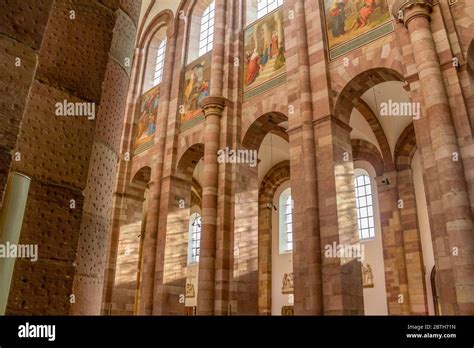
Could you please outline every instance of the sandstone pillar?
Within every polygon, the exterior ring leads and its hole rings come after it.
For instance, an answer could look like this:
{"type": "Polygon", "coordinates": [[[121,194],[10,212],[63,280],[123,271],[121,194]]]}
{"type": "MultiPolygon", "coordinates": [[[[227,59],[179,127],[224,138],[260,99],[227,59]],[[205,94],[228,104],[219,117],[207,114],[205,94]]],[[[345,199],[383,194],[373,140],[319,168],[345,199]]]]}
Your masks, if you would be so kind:
{"type": "Polygon", "coordinates": [[[349,248],[357,248],[359,244],[359,237],[357,227],[353,163],[351,157],[352,150],[350,136],[351,128],[341,121],[331,116],[318,120],[315,124],[317,165],[318,175],[318,189],[321,245],[324,253],[322,259],[323,293],[323,301],[324,315],[362,315],[364,310],[363,302],[361,264],[356,252],[341,257],[334,253],[333,245],[349,248]],[[328,246],[332,252],[326,253],[328,246]]]}
{"type": "Polygon", "coordinates": [[[214,314],[215,289],[215,277],[217,218],[217,196],[218,176],[219,166],[217,160],[217,153],[219,149],[220,131],[220,119],[225,106],[225,102],[223,98],[213,97],[207,97],[202,101],[202,105],[205,115],[205,137],[204,160],[204,170],[202,182],[202,213],[201,244],[199,266],[198,300],[197,305],[197,311],[199,315],[210,315],[214,314]]]}
{"type": "Polygon", "coordinates": [[[162,187],[163,168],[164,162],[167,131],[168,125],[167,125],[173,75],[176,47],[176,36],[174,32],[174,26],[169,26],[167,33],[166,57],[163,77],[160,90],[160,106],[158,111],[157,126],[158,131],[155,138],[155,143],[153,149],[157,154],[157,158],[152,168],[149,189],[149,196],[147,212],[146,231],[145,235],[141,268],[141,272],[140,301],[138,310],[138,314],[145,315],[150,315],[153,311],[154,286],[156,278],[155,273],[157,262],[157,257],[160,202],[162,187]]]}
{"type": "Polygon", "coordinates": [[[13,152],[17,139],[27,100],[28,93],[35,74],[38,58],[38,54],[43,38],[53,2],[52,0],[26,3],[20,1],[8,2],[3,1],[0,5],[0,60],[5,63],[0,66],[0,105],[1,109],[0,126],[0,209],[2,206],[3,196],[11,164],[13,152]]]}
{"type": "MultiPolygon", "coordinates": [[[[223,298],[219,298],[219,306],[217,302],[216,293],[222,290],[222,283],[226,280],[221,277],[226,272],[221,272],[220,279],[216,279],[216,257],[218,253],[223,258],[222,254],[217,251],[217,235],[218,231],[217,224],[219,165],[217,161],[217,154],[220,144],[221,119],[225,106],[225,100],[223,96],[225,47],[226,0],[215,0],[214,42],[211,61],[212,72],[211,76],[210,97],[205,98],[201,103],[205,117],[205,128],[204,170],[202,186],[202,224],[198,290],[197,313],[201,315],[223,314],[224,308],[222,308],[223,298]]],[[[218,247],[224,249],[223,244],[218,247]]]]}
{"type": "Polygon", "coordinates": [[[376,178],[379,204],[383,251],[384,257],[385,279],[385,286],[387,294],[388,313],[391,315],[410,315],[410,299],[408,289],[407,269],[406,268],[404,242],[404,235],[401,226],[397,182],[397,173],[393,171],[376,178]]]}
{"type": "Polygon", "coordinates": [[[102,96],[96,122],[87,182],[84,192],[85,196],[83,214],[80,229],[73,290],[76,301],[71,308],[71,314],[84,315],[95,315],[100,314],[102,306],[104,289],[107,283],[105,277],[106,273],[107,255],[111,226],[113,191],[117,176],[117,170],[121,152],[120,136],[123,128],[130,80],[130,70],[136,34],[136,22],[139,18],[132,18],[130,9],[138,4],[131,1],[125,1],[114,9],[115,22],[102,90],[102,96]]]}
{"type": "Polygon", "coordinates": [[[288,53],[287,69],[293,69],[288,71],[288,89],[294,91],[288,95],[288,101],[299,105],[299,118],[295,115],[288,115],[289,123],[290,146],[302,155],[291,158],[291,176],[292,198],[294,202],[294,241],[293,260],[294,282],[294,309],[296,315],[321,315],[323,310],[322,300],[321,245],[318,211],[315,136],[313,125],[314,115],[313,111],[311,81],[309,72],[310,68],[305,10],[305,5],[303,0],[285,2],[285,8],[295,12],[295,18],[284,24],[288,26],[286,37],[295,36],[296,40],[287,40],[287,44],[292,43],[286,48],[288,53]]]}
{"type": "Polygon", "coordinates": [[[441,198],[441,208],[444,212],[447,235],[443,248],[447,255],[451,255],[449,263],[437,264],[440,269],[451,268],[453,276],[456,295],[456,303],[452,303],[446,314],[472,314],[474,310],[474,235],[469,196],[452,115],[440,65],[439,59],[430,25],[430,16],[433,6],[433,0],[401,1],[395,3],[392,9],[394,16],[404,23],[408,30],[419,77],[427,119],[430,131],[430,135],[436,167],[438,171],[438,180],[441,198]]]}
{"type": "Polygon", "coordinates": [[[410,310],[410,315],[428,315],[428,307],[426,293],[426,287],[424,279],[425,271],[423,261],[420,231],[419,230],[414,187],[413,182],[413,174],[410,168],[397,171],[398,195],[401,204],[400,213],[401,227],[403,234],[406,268],[408,287],[410,310]]]}

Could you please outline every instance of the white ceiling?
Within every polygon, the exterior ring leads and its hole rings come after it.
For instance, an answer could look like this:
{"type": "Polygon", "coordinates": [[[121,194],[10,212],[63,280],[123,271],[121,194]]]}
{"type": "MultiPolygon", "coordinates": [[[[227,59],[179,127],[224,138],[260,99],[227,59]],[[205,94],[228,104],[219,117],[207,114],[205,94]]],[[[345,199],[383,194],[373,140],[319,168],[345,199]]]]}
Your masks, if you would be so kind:
{"type": "Polygon", "coordinates": [[[258,152],[258,158],[260,162],[258,166],[258,181],[259,185],[265,176],[272,167],[277,164],[281,162],[289,159],[289,146],[288,142],[277,135],[271,134],[267,134],[262,143],[258,152]]]}
{"type": "MultiPolygon", "coordinates": [[[[371,107],[378,119],[385,133],[390,148],[393,155],[399,137],[405,128],[413,121],[413,117],[403,116],[380,116],[380,104],[392,100],[392,102],[410,102],[408,94],[403,87],[404,83],[396,81],[388,81],[380,84],[368,90],[361,98],[371,107]]],[[[353,129],[351,136],[352,139],[360,139],[369,141],[375,145],[380,149],[380,147],[376,140],[375,136],[366,120],[355,108],[352,112],[350,125],[353,129]]]]}

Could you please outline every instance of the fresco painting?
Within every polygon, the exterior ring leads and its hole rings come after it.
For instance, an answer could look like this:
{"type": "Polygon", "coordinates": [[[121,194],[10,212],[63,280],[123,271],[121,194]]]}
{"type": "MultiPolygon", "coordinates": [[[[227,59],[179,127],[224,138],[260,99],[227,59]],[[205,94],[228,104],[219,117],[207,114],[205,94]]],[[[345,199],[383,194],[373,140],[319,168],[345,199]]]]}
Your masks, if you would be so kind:
{"type": "Polygon", "coordinates": [[[254,23],[245,30],[244,37],[244,71],[243,75],[244,93],[260,86],[264,87],[271,80],[285,73],[285,65],[286,67],[283,17],[283,13],[281,9],[266,16],[260,20],[254,23]]]}
{"type": "Polygon", "coordinates": [[[347,47],[347,51],[373,40],[385,34],[387,31],[380,31],[380,35],[367,35],[371,32],[380,27],[391,23],[391,17],[388,5],[386,0],[324,0],[327,29],[327,34],[329,50],[352,42],[357,39],[357,41],[347,47]]]}
{"type": "Polygon", "coordinates": [[[134,153],[137,154],[149,148],[153,143],[156,130],[156,122],[158,114],[159,98],[160,85],[158,85],[141,96],[139,114],[140,115],[136,126],[136,135],[134,147],[134,153]]]}
{"type": "Polygon", "coordinates": [[[199,105],[200,101],[205,97],[209,96],[210,92],[211,66],[211,52],[208,53],[187,66],[185,74],[185,80],[182,98],[182,104],[184,107],[181,117],[181,123],[182,125],[191,121],[195,120],[201,116],[202,116],[203,112],[199,105]]]}

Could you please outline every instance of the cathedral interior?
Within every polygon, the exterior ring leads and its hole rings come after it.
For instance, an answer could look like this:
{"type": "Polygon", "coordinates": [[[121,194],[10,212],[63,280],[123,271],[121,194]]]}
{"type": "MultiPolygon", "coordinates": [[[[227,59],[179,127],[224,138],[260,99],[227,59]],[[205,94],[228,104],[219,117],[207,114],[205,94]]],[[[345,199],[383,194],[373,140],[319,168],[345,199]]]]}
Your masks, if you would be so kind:
{"type": "Polygon", "coordinates": [[[0,0],[0,315],[291,316],[368,315],[405,316],[474,315],[474,0],[0,0]]]}

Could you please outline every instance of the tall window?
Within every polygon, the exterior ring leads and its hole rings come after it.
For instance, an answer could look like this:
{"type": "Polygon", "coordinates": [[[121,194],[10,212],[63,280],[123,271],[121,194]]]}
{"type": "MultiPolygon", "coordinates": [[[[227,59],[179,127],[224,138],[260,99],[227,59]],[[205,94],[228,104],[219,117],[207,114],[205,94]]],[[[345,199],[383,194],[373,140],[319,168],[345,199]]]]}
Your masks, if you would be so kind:
{"type": "Polygon", "coordinates": [[[155,86],[159,84],[162,80],[164,67],[166,48],[166,39],[165,39],[161,41],[161,42],[158,49],[155,67],[154,78],[153,86],[155,86]]]}
{"type": "Polygon", "coordinates": [[[199,261],[200,250],[201,228],[201,216],[197,213],[195,213],[190,216],[189,227],[189,236],[188,259],[188,264],[194,263],[198,263],[199,261]]]}
{"type": "Polygon", "coordinates": [[[358,224],[359,236],[361,240],[375,238],[374,212],[373,203],[373,198],[370,177],[366,174],[357,174],[355,180],[355,185],[356,201],[358,224]]]}
{"type": "Polygon", "coordinates": [[[257,5],[257,18],[260,18],[264,16],[277,8],[282,5],[283,5],[283,0],[258,0],[257,5]]]}
{"type": "Polygon", "coordinates": [[[204,13],[201,19],[201,26],[199,48],[199,56],[201,56],[213,49],[214,24],[215,10],[215,4],[213,1],[207,8],[204,13]]]}
{"type": "Polygon", "coordinates": [[[279,203],[279,219],[280,253],[289,252],[293,250],[293,240],[292,217],[292,204],[291,189],[289,188],[284,190],[280,196],[279,203]]]}

